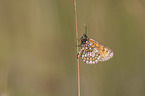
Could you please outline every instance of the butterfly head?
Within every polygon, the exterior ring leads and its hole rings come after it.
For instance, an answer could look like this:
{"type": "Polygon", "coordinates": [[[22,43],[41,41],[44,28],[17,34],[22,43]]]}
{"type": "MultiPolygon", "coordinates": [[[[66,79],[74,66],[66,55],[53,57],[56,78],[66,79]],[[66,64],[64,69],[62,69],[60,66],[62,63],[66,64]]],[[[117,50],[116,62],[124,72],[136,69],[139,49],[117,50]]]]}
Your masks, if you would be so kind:
{"type": "Polygon", "coordinates": [[[88,41],[88,38],[86,34],[83,34],[83,35],[80,40],[81,40],[81,45],[86,44],[86,41],[88,41]]]}

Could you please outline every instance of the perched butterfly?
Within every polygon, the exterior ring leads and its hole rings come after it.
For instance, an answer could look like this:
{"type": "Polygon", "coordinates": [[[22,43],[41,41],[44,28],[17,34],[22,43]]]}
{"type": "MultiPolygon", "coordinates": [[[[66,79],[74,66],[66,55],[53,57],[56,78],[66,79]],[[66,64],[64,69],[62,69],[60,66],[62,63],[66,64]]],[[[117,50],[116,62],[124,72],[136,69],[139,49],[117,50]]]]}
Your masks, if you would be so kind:
{"type": "Polygon", "coordinates": [[[88,38],[86,34],[83,34],[83,35],[80,40],[81,40],[81,45],[80,43],[81,48],[78,54],[77,53],[77,58],[81,57],[84,62],[88,64],[95,64],[99,62],[97,61],[106,61],[113,57],[113,51],[107,47],[106,47],[98,42],[90,38],[88,38]]]}

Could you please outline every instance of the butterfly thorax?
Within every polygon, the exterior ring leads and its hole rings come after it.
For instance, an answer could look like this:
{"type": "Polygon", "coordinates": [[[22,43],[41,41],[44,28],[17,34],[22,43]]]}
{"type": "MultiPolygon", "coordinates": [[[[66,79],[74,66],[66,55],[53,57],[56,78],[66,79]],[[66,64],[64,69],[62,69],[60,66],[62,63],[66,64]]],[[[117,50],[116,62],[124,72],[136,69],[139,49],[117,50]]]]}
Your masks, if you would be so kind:
{"type": "Polygon", "coordinates": [[[82,34],[84,35],[81,37],[81,44],[82,46],[86,44],[88,40],[88,36],[87,38],[86,34],[82,34]]]}

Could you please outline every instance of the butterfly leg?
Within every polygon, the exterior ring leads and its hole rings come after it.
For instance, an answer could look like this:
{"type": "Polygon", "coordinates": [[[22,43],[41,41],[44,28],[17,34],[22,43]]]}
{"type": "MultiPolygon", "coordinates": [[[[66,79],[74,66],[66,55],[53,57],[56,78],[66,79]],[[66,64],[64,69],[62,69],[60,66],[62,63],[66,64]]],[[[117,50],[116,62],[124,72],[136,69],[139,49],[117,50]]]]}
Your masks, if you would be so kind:
{"type": "Polygon", "coordinates": [[[81,48],[77,55],[77,59],[78,58],[82,55],[83,48],[81,48]]]}
{"type": "Polygon", "coordinates": [[[81,45],[75,45],[75,47],[81,47],[81,45]]]}

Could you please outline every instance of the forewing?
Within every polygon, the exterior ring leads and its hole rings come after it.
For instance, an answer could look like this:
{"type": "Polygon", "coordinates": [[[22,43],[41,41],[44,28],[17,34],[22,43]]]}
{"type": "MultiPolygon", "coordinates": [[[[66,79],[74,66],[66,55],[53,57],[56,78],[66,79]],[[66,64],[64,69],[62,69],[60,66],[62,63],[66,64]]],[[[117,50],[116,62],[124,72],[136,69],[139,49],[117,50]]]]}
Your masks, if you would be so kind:
{"type": "Polygon", "coordinates": [[[92,39],[89,39],[89,42],[92,42],[93,47],[95,47],[98,51],[101,56],[98,60],[101,61],[106,61],[113,57],[113,52],[110,48],[106,47],[98,42],[92,39]]]}

